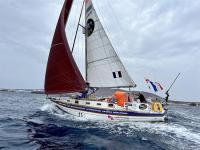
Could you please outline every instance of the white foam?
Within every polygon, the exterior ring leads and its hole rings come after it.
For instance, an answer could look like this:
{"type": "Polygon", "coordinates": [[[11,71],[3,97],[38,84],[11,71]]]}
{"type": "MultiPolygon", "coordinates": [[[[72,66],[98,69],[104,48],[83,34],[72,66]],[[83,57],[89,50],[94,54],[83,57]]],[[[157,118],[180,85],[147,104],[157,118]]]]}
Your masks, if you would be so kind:
{"type": "MultiPolygon", "coordinates": [[[[137,122],[129,123],[131,122],[117,123],[112,123],[100,122],[96,125],[100,127],[100,128],[108,130],[111,134],[116,134],[130,136],[130,137],[135,135],[136,132],[141,132],[144,136],[145,134],[148,136],[150,134],[161,137],[165,137],[167,138],[163,138],[163,142],[164,142],[167,144],[172,144],[172,143],[178,147],[191,146],[189,145],[192,141],[195,145],[199,145],[200,147],[200,133],[199,131],[195,132],[190,130],[183,126],[177,124],[169,123],[157,123],[141,122],[137,122]],[[182,141],[181,143],[179,142],[182,141]]],[[[145,136],[145,139],[143,136],[142,140],[147,140],[145,136]]]]}
{"type": "Polygon", "coordinates": [[[55,108],[55,106],[53,104],[49,103],[44,105],[40,108],[41,111],[45,111],[52,112],[55,108]]]}
{"type": "Polygon", "coordinates": [[[44,104],[40,109],[41,111],[45,111],[49,112],[49,113],[57,116],[63,119],[74,121],[78,121],[85,122],[89,120],[86,119],[81,117],[75,116],[65,113],[57,108],[56,106],[55,108],[55,105],[51,103],[46,103],[48,104],[44,104]]]}
{"type": "MultiPolygon", "coordinates": [[[[81,122],[87,122],[87,124],[85,125],[80,124],[79,128],[100,128],[112,134],[131,136],[135,136],[135,132],[140,132],[144,134],[142,135],[150,134],[161,137],[164,137],[163,140],[166,144],[171,144],[175,145],[180,148],[181,147],[188,146],[192,142],[196,144],[194,145],[200,145],[200,131],[195,132],[181,125],[173,123],[159,123],[139,122],[118,122],[98,121],[89,121],[83,118],[74,116],[64,113],[59,110],[52,104],[46,104],[40,108],[43,111],[47,111],[51,113],[64,119],[81,122]],[[180,142],[180,141],[184,141],[185,142],[180,142]]],[[[146,137],[142,137],[142,140],[147,140],[150,138],[146,137]]]]}

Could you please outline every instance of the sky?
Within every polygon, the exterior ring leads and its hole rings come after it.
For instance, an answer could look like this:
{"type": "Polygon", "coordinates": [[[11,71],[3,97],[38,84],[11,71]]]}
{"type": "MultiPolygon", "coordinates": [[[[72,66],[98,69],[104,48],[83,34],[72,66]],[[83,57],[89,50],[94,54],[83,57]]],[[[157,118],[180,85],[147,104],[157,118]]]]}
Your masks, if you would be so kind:
{"type": "MultiPolygon", "coordinates": [[[[200,36],[200,1],[194,0],[125,0],[93,0],[94,6],[106,31],[112,43],[129,73],[138,86],[134,89],[150,92],[143,78],[148,78],[154,81],[160,82],[166,90],[180,71],[181,75],[170,92],[173,100],[200,101],[200,36]]],[[[1,0],[0,5],[0,88],[13,88],[18,89],[29,88],[43,88],[47,60],[51,43],[58,17],[64,0],[7,0],[5,1],[1,0]]],[[[70,44],[72,44],[74,34],[82,3],[82,0],[74,0],[74,3],[66,30],[70,44]]],[[[78,38],[74,55],[82,72],[84,67],[84,55],[83,37],[79,31],[80,38],[78,38]]],[[[157,94],[164,96],[161,92],[157,94]]]]}

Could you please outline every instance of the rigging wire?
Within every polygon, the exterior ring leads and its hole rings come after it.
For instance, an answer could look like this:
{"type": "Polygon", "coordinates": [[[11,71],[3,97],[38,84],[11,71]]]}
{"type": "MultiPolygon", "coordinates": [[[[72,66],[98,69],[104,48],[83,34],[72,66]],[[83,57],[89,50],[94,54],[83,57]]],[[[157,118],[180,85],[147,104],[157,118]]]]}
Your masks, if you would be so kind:
{"type": "MultiPolygon", "coordinates": [[[[110,10],[114,17],[113,21],[114,19],[116,23],[118,28],[120,29],[117,31],[120,31],[120,34],[123,35],[122,32],[123,31],[121,25],[121,24],[118,18],[112,5],[110,2],[110,0],[106,0],[106,1],[108,5],[107,6],[111,9],[107,9],[110,10]]],[[[115,1],[116,1],[117,0],[115,0],[115,1]]]]}
{"type": "MultiPolygon", "coordinates": [[[[116,43],[112,41],[114,41],[107,26],[106,23],[104,23],[104,26],[102,25],[103,26],[105,31],[107,36],[111,43],[114,43],[116,43]]],[[[104,18],[102,14],[103,14],[99,7],[97,5],[97,8],[99,12],[99,14],[103,22],[105,22],[104,20],[104,18]]],[[[114,46],[113,47],[113,44],[112,44],[110,45],[114,48],[112,49],[115,49],[115,54],[116,52],[117,56],[119,56],[116,50],[114,46]]],[[[109,17],[112,18],[114,17],[109,17]]],[[[97,3],[98,5],[98,2],[97,3]]],[[[115,44],[114,45],[117,45],[115,44]]],[[[120,60],[121,62],[121,59],[120,60]]],[[[126,70],[126,72],[127,72],[127,71],[126,70]]]]}
{"type": "MultiPolygon", "coordinates": [[[[84,47],[85,41],[85,37],[83,34],[82,26],[80,31],[79,29],[78,35],[80,38],[80,44],[79,42],[80,46],[80,52],[79,50],[80,59],[80,65],[82,76],[85,77],[85,62],[84,58],[85,52],[84,54],[85,50],[84,47]]],[[[85,17],[81,17],[80,21],[80,25],[83,25],[84,27],[84,22],[83,24],[84,20],[84,18],[85,17]]],[[[83,9],[82,12],[82,16],[84,16],[85,13],[84,12],[85,9],[83,9]]],[[[84,2],[83,8],[84,8],[85,4],[84,2]]]]}
{"type": "MultiPolygon", "coordinates": [[[[106,33],[107,37],[111,43],[112,48],[114,49],[116,54],[119,59],[119,60],[123,66],[125,72],[130,76],[123,64],[120,58],[119,57],[118,53],[117,52],[112,43],[115,43],[112,41],[114,41],[111,35],[110,34],[110,33],[105,23],[104,22],[104,26],[102,25],[103,26],[106,33]]],[[[101,16],[104,16],[101,14],[103,14],[101,10],[98,6],[99,3],[97,1],[97,7],[95,8],[97,8],[102,21],[105,22],[104,19],[105,18],[101,16]]],[[[131,79],[134,84],[134,81],[132,79],[131,77],[131,79]]],[[[109,17],[112,18],[114,17],[109,17]]]]}
{"type": "MultiPolygon", "coordinates": [[[[70,25],[70,23],[69,21],[68,28],[67,32],[69,32],[70,37],[73,37],[74,36],[76,31],[74,27],[76,27],[77,20],[78,16],[78,13],[73,14],[75,15],[69,15],[74,17],[71,17],[71,21],[72,20],[70,25]]],[[[72,10],[76,10],[80,9],[78,7],[80,6],[78,5],[76,0],[74,0],[74,5],[72,5],[72,10]]],[[[73,38],[69,38],[69,43],[72,44],[73,44],[73,38]]],[[[72,12],[74,11],[70,11],[72,12]]]]}
{"type": "MultiPolygon", "coordinates": [[[[105,31],[105,35],[109,42],[110,44],[111,42],[109,38],[111,36],[108,36],[109,33],[107,28],[106,27],[108,26],[105,26],[105,29],[101,22],[100,18],[98,16],[96,10],[95,12],[96,18],[100,19],[98,20],[99,22],[99,26],[101,26],[99,30],[103,30],[104,33],[105,31]],[[107,30],[108,31],[105,30],[106,28],[107,30]],[[104,29],[101,29],[102,28],[104,29]]],[[[103,38],[101,34],[102,33],[98,33],[100,34],[101,43],[102,42],[105,54],[107,55],[108,52],[110,54],[107,56],[112,56],[112,55],[111,51],[107,51],[105,47],[106,45],[104,42],[103,38]]],[[[113,72],[116,70],[113,70],[113,67],[111,67],[110,63],[113,63],[111,62],[107,62],[109,67],[111,68],[109,69],[113,72]]],[[[99,8],[100,7],[95,7],[98,9],[100,17],[103,19],[101,20],[104,20],[101,14],[101,12],[99,8]]],[[[115,51],[115,56],[118,57],[117,53],[115,51]]],[[[111,47],[114,49],[113,45],[111,43],[111,47]]],[[[118,82],[117,80],[116,82],[118,82]]]]}
{"type": "MultiPolygon", "coordinates": [[[[84,69],[85,68],[85,61],[84,60],[85,51],[84,50],[85,48],[84,48],[85,39],[84,39],[83,33],[81,37],[82,37],[81,42],[83,43],[81,45],[82,46],[82,53],[81,56],[82,56],[82,61],[81,61],[82,62],[82,71],[85,72],[84,69]]],[[[85,76],[85,75],[83,74],[85,76]]],[[[82,20],[83,21],[83,20],[82,20]]],[[[83,23],[83,22],[82,23],[83,23]]],[[[82,33],[82,32],[81,32],[82,33]]]]}
{"type": "MultiPolygon", "coordinates": [[[[97,12],[94,10],[95,11],[94,14],[96,18],[97,20],[98,18],[97,22],[98,21],[97,31],[101,32],[99,31],[103,30],[101,28],[101,23],[99,17],[97,16],[97,12]]],[[[102,43],[105,54],[106,54],[105,45],[103,41],[101,33],[99,33],[100,40],[102,43]]],[[[103,83],[105,82],[100,78],[100,82],[103,83]]],[[[109,66],[111,70],[113,69],[109,66]]],[[[100,41],[98,40],[97,40],[98,42],[100,41]]],[[[94,9],[95,9],[95,8],[94,7],[94,9]]]]}
{"type": "Polygon", "coordinates": [[[82,16],[84,6],[85,2],[85,0],[83,0],[83,3],[81,7],[81,11],[78,19],[78,22],[76,30],[74,39],[72,48],[72,52],[73,54],[75,43],[76,45],[76,38],[79,31],[79,28],[82,16]]]}
{"type": "MultiPolygon", "coordinates": [[[[117,25],[115,27],[119,28],[115,30],[119,31],[119,33],[121,36],[119,37],[123,37],[124,34],[123,33],[124,31],[122,27],[118,17],[117,16],[112,4],[111,5],[110,0],[106,0],[106,1],[108,5],[105,5],[109,8],[106,10],[111,10],[109,11],[113,14],[112,17],[109,18],[113,18],[113,19],[116,23],[117,25]]],[[[125,70],[128,75],[129,74],[126,69],[125,67],[125,70]]],[[[121,48],[119,46],[116,48],[121,48]]],[[[122,61],[121,58],[120,61],[122,61]]],[[[117,43],[116,45],[118,45],[117,43]]],[[[116,3],[116,0],[115,1],[116,3]]]]}
{"type": "MultiPolygon", "coordinates": [[[[101,23],[104,28],[104,29],[106,32],[110,40],[111,39],[113,38],[110,36],[110,33],[105,22],[105,20],[103,16],[103,14],[99,6],[100,6],[97,0],[96,2],[97,6],[96,4],[96,8],[98,11],[98,13],[100,17],[97,18],[101,19],[98,21],[103,22],[104,22],[104,25],[101,23]]],[[[112,39],[112,41],[113,41],[113,40],[112,39]]]]}
{"type": "MultiPolygon", "coordinates": [[[[84,72],[84,65],[83,61],[84,63],[84,57],[83,59],[84,55],[83,53],[84,51],[84,36],[82,36],[82,30],[78,30],[77,32],[76,41],[74,44],[74,51],[75,49],[74,53],[75,59],[77,63],[78,67],[79,67],[82,74],[83,75],[85,74],[83,74],[84,72]]],[[[80,22],[78,23],[82,24],[83,20],[84,17],[81,17],[80,20],[80,22]]],[[[77,26],[77,21],[76,24],[77,26]]]]}
{"type": "MultiPolygon", "coordinates": [[[[106,33],[105,33],[108,39],[109,39],[110,41],[111,37],[109,33],[109,31],[107,27],[107,26],[102,24],[103,21],[104,23],[105,24],[106,24],[104,20],[104,18],[102,14],[103,14],[101,11],[100,7],[99,6],[98,1],[97,3],[97,7],[96,7],[99,13],[99,17],[97,14],[97,13],[96,11],[96,15],[99,20],[98,20],[101,25],[102,25],[103,29],[103,31],[104,29],[106,33]]],[[[102,37],[101,40],[104,46],[106,45],[103,43],[102,37]]],[[[105,54],[106,53],[108,52],[106,51],[104,47],[105,54]]]]}
{"type": "MultiPolygon", "coordinates": [[[[80,69],[80,57],[82,56],[79,55],[80,51],[80,36],[78,36],[77,35],[76,42],[74,49],[75,49],[77,50],[73,53],[75,57],[76,63],[80,69]]],[[[78,33],[76,34],[78,35],[78,33]]]]}
{"type": "MultiPolygon", "coordinates": [[[[99,9],[99,4],[100,3],[96,2],[97,3],[97,7],[99,14],[99,15],[101,19],[104,24],[103,27],[104,27],[106,32],[108,36],[111,41],[111,43],[115,43],[114,46],[115,45],[119,45],[117,44],[113,41],[115,41],[111,35],[110,32],[109,27],[106,25],[105,20],[103,16],[104,16],[100,8],[99,9]]],[[[123,35],[122,32],[122,31],[119,21],[116,21],[117,20],[117,17],[116,16],[114,12],[113,6],[112,8],[110,3],[108,3],[109,0],[108,1],[106,0],[106,1],[108,5],[104,5],[107,6],[106,10],[111,10],[112,9],[111,13],[113,13],[114,15],[114,17],[116,20],[113,19],[113,15],[110,15],[109,20],[113,20],[118,24],[120,25],[118,26],[119,25],[114,26],[116,27],[116,26],[120,29],[116,31],[120,31],[120,34],[123,35]],[[109,8],[108,6],[109,4],[109,8]]],[[[107,13],[108,15],[110,14],[108,13],[107,13]]]]}
{"type": "MultiPolygon", "coordinates": [[[[82,73],[83,76],[84,74],[83,75],[84,71],[84,53],[83,55],[84,49],[84,36],[82,34],[82,30],[79,30],[78,33],[77,37],[78,35],[79,38],[79,44],[78,42],[79,46],[79,50],[78,54],[80,59],[80,69],[82,73]]],[[[82,18],[84,17],[82,17],[80,21],[80,24],[82,24],[83,20],[82,18]]]]}

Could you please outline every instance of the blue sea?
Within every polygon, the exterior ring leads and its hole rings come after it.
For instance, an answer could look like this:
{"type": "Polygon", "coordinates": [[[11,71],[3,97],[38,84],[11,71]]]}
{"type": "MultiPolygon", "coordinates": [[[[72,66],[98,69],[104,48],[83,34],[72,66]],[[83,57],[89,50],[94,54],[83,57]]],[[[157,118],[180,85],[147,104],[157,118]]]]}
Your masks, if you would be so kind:
{"type": "Polygon", "coordinates": [[[45,99],[45,95],[32,94],[29,92],[18,91],[20,92],[0,92],[0,149],[5,150],[196,150],[200,149],[200,107],[196,107],[180,105],[171,105],[169,108],[169,119],[167,122],[159,123],[129,122],[118,123],[114,122],[104,122],[100,121],[98,122],[88,121],[65,114],[56,108],[49,101],[45,99]]]}

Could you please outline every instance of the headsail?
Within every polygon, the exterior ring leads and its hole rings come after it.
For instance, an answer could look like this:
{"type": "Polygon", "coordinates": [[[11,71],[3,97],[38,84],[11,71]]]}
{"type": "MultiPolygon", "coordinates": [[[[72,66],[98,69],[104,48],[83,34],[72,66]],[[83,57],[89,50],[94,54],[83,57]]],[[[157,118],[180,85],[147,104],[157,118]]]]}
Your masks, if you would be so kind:
{"type": "Polygon", "coordinates": [[[84,90],[86,86],[85,82],[76,64],[73,57],[66,37],[65,30],[65,26],[67,22],[70,11],[72,6],[73,0],[65,0],[57,25],[52,43],[48,61],[46,73],[45,84],[45,93],[48,94],[68,93],[84,91],[84,90]]]}
{"type": "Polygon", "coordinates": [[[91,0],[86,0],[86,56],[87,62],[86,60],[87,70],[87,80],[90,84],[90,86],[95,87],[135,87],[136,85],[131,78],[122,63],[114,49],[101,23],[94,8],[91,0]]]}

